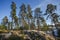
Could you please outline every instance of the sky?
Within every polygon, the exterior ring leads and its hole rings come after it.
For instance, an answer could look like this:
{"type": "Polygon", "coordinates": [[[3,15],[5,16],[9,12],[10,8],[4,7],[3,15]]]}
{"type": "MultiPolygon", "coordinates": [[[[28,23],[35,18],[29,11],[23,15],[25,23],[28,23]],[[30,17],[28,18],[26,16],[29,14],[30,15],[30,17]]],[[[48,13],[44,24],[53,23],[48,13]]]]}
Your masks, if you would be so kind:
{"type": "MultiPolygon", "coordinates": [[[[60,0],[0,0],[0,24],[2,20],[2,19],[4,16],[8,16],[8,19],[11,20],[10,14],[11,10],[11,3],[12,1],[16,3],[17,9],[16,10],[18,11],[16,12],[18,16],[19,11],[19,8],[22,4],[23,3],[27,5],[30,4],[32,9],[33,10],[38,7],[40,7],[42,12],[45,13],[46,8],[47,4],[52,4],[57,6],[56,14],[57,12],[60,16],[59,12],[60,14],[60,0]]],[[[51,24],[50,21],[50,20],[45,21],[49,24],[51,24]]],[[[45,16],[45,18],[46,18],[46,17],[45,16]]]]}

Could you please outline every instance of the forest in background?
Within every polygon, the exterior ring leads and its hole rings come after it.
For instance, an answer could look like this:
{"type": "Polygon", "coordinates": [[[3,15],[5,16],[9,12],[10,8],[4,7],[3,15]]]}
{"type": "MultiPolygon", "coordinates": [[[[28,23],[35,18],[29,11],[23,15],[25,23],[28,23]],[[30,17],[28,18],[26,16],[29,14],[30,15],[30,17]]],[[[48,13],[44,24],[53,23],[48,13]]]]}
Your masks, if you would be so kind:
{"type": "Polygon", "coordinates": [[[42,14],[43,10],[42,12],[40,7],[35,8],[34,12],[33,10],[32,12],[31,5],[28,4],[27,7],[24,3],[18,8],[20,9],[19,12],[18,16],[16,16],[16,11],[17,7],[15,2],[12,2],[11,6],[11,10],[10,15],[12,21],[9,21],[8,17],[6,16],[3,18],[0,26],[0,29],[8,29],[6,30],[12,29],[10,30],[15,29],[20,29],[24,30],[22,29],[28,30],[32,30],[36,29],[41,30],[48,30],[48,26],[46,22],[47,19],[48,21],[49,17],[51,19],[51,23],[55,25],[56,28],[58,27],[56,25],[59,24],[60,19],[60,15],[58,15],[55,11],[57,10],[57,6],[52,4],[47,4],[47,6],[44,14],[42,14]],[[44,15],[45,16],[47,16],[45,21],[44,15]]]}

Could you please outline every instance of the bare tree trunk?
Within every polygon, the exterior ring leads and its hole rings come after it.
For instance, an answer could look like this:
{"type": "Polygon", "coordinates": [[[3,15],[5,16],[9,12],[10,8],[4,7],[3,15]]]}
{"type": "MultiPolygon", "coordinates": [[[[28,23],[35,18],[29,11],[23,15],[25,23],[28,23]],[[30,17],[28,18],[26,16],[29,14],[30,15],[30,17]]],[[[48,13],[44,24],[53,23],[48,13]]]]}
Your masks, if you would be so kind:
{"type": "Polygon", "coordinates": [[[28,21],[29,28],[30,31],[30,23],[29,20],[30,21],[28,17],[28,21]]]}
{"type": "Polygon", "coordinates": [[[13,20],[12,18],[11,29],[12,31],[13,28],[13,20]]]}
{"type": "Polygon", "coordinates": [[[38,30],[40,30],[40,26],[39,19],[37,19],[38,30]]]}

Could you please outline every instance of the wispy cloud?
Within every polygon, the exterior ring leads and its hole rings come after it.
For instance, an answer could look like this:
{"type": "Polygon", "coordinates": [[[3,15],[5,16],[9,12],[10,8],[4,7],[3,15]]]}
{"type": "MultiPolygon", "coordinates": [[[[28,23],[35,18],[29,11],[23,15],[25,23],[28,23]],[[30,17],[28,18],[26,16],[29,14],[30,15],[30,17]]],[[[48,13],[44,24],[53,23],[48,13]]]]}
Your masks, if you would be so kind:
{"type": "Polygon", "coordinates": [[[39,6],[43,3],[42,2],[46,1],[44,0],[42,1],[37,5],[33,8],[31,9],[33,10],[38,7],[41,7],[39,6]]]}
{"type": "Polygon", "coordinates": [[[52,4],[59,5],[60,1],[59,3],[60,0],[45,0],[43,1],[37,5],[33,8],[31,9],[33,10],[38,7],[42,7],[44,8],[48,5],[46,4],[52,4]]]}

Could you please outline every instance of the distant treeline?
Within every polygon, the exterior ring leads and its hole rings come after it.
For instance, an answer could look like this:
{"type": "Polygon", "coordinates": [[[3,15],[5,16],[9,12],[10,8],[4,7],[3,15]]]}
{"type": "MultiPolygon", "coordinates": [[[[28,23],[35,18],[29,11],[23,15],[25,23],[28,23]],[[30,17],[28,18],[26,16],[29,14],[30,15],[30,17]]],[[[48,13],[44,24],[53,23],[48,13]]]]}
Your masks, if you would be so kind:
{"type": "MultiPolygon", "coordinates": [[[[57,6],[52,4],[47,4],[47,6],[45,12],[46,13],[42,13],[42,12],[40,7],[34,8],[36,9],[32,11],[31,7],[28,3],[27,7],[24,3],[18,8],[20,8],[18,16],[16,16],[16,9],[17,7],[15,2],[12,2],[11,6],[11,10],[10,15],[12,21],[9,21],[8,17],[6,15],[2,20],[2,22],[0,26],[1,26],[1,29],[5,28],[6,29],[36,29],[41,30],[41,28],[44,29],[42,28],[47,29],[48,29],[48,26],[46,22],[47,19],[50,18],[51,19],[51,23],[55,25],[58,24],[59,22],[59,20],[60,16],[55,12],[57,8],[57,6]],[[45,18],[45,16],[46,17],[46,21],[45,18]],[[2,28],[2,26],[3,26],[3,27],[2,28]]],[[[55,26],[55,27],[56,27],[57,26],[55,26]]]]}

